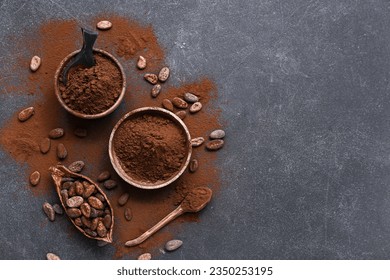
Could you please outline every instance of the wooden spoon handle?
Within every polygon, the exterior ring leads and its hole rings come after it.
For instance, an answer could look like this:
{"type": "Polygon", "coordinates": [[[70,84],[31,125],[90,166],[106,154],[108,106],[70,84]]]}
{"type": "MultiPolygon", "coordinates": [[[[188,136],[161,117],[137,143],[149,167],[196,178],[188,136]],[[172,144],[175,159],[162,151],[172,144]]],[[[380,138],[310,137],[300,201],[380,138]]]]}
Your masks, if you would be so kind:
{"type": "Polygon", "coordinates": [[[167,224],[176,218],[184,213],[184,211],[181,206],[178,206],[177,208],[170,213],[155,225],[137,238],[128,241],[124,244],[129,247],[134,246],[135,246],[143,242],[152,235],[167,224]]]}

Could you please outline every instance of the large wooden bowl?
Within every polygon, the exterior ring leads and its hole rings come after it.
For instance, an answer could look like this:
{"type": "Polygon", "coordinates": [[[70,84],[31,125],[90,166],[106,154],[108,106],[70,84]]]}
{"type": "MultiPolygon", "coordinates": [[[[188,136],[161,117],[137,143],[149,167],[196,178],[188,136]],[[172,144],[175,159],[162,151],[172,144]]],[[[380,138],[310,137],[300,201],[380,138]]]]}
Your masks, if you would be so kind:
{"type": "Polygon", "coordinates": [[[189,131],[187,127],[183,121],[177,116],[173,113],[167,110],[157,107],[144,107],[132,111],[124,115],[117,123],[113,129],[109,141],[109,154],[110,160],[115,170],[121,178],[130,184],[136,187],[143,189],[158,189],[166,186],[172,183],[180,177],[183,173],[187,167],[190,161],[192,153],[191,138],[189,131]],[[123,122],[133,117],[145,114],[156,114],[165,118],[169,119],[175,123],[184,133],[186,138],[186,152],[185,159],[182,165],[175,175],[168,179],[164,181],[160,181],[156,183],[141,181],[131,177],[122,167],[114,149],[113,140],[116,132],[123,122]]]}

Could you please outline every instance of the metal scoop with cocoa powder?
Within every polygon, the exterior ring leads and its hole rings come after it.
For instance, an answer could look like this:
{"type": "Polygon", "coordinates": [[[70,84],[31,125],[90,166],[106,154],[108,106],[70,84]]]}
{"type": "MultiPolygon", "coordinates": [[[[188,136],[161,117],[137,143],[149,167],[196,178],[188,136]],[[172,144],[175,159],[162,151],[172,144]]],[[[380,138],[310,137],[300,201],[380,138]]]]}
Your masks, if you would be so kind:
{"type": "Polygon", "coordinates": [[[204,187],[197,187],[189,192],[179,206],[165,217],[159,222],[140,236],[132,240],[127,241],[125,244],[127,247],[135,246],[142,243],[160,229],[176,218],[185,213],[190,212],[194,213],[198,212],[204,208],[208,203],[211,199],[212,195],[212,190],[208,188],[204,187]]]}

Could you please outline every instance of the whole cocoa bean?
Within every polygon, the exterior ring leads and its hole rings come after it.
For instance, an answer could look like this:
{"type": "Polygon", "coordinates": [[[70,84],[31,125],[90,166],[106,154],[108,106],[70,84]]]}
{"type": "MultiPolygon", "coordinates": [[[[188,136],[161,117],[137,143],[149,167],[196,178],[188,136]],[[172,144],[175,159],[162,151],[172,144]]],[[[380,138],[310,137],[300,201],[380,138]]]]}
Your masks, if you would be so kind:
{"type": "Polygon", "coordinates": [[[101,182],[105,181],[109,179],[111,175],[109,171],[106,170],[106,171],[101,172],[98,177],[97,179],[100,183],[101,182]]]}
{"type": "Polygon", "coordinates": [[[54,221],[55,219],[55,212],[51,204],[47,202],[45,202],[42,207],[44,212],[50,221],[54,221]]]}
{"type": "Polygon", "coordinates": [[[184,100],[190,103],[194,103],[199,101],[199,98],[195,95],[193,93],[187,92],[184,95],[184,100]]]}
{"type": "Polygon", "coordinates": [[[91,214],[91,208],[89,204],[88,203],[84,203],[80,205],[80,209],[82,214],[87,218],[90,218],[91,214]]]}
{"type": "Polygon", "coordinates": [[[68,208],[66,211],[67,215],[71,218],[77,218],[81,216],[82,214],[80,210],[81,209],[75,208],[68,208]]]}
{"type": "Polygon", "coordinates": [[[122,206],[126,204],[129,198],[129,193],[126,192],[124,193],[119,197],[118,202],[119,205],[122,206]]]}
{"type": "Polygon", "coordinates": [[[83,161],[79,160],[80,161],[76,161],[72,163],[68,166],[68,169],[73,172],[77,173],[81,172],[85,165],[85,163],[83,161]]]}
{"type": "Polygon", "coordinates": [[[70,198],[66,201],[67,206],[72,208],[76,208],[80,207],[81,204],[83,204],[84,200],[81,196],[74,196],[70,198]]]}
{"type": "Polygon", "coordinates": [[[56,128],[52,130],[49,133],[49,138],[53,139],[57,139],[62,137],[64,134],[64,129],[62,128],[56,128]]]}
{"type": "Polygon", "coordinates": [[[188,103],[182,99],[178,97],[174,97],[172,101],[172,104],[176,107],[180,109],[186,109],[188,107],[188,103]]]}
{"type": "Polygon", "coordinates": [[[44,138],[40,143],[40,150],[42,154],[45,154],[49,152],[51,145],[51,140],[48,138],[44,138]]]}
{"type": "Polygon", "coordinates": [[[109,190],[114,188],[117,187],[117,182],[115,180],[109,179],[110,180],[106,180],[103,185],[104,185],[105,188],[109,190]]]}
{"type": "Polygon", "coordinates": [[[98,209],[103,209],[104,207],[103,203],[100,200],[94,196],[90,196],[88,199],[88,203],[94,208],[100,210],[98,209]]]}
{"type": "Polygon", "coordinates": [[[112,219],[111,215],[108,214],[104,216],[103,221],[104,226],[108,229],[110,229],[112,221],[112,219]]]}
{"type": "Polygon", "coordinates": [[[101,237],[105,237],[107,234],[107,229],[101,221],[99,221],[97,227],[96,232],[97,230],[97,234],[101,237]]]}
{"type": "Polygon", "coordinates": [[[173,106],[172,102],[168,99],[164,99],[162,102],[162,106],[166,109],[170,111],[173,111],[173,106]]]}
{"type": "Polygon", "coordinates": [[[220,149],[222,148],[224,144],[224,140],[220,139],[216,139],[211,141],[206,144],[206,148],[211,151],[215,151],[220,149]]]}
{"type": "Polygon", "coordinates": [[[35,171],[32,173],[31,174],[29,178],[31,185],[34,186],[38,185],[39,181],[40,183],[40,179],[41,177],[40,172],[36,171],[35,171]]]}
{"type": "Polygon", "coordinates": [[[35,111],[34,107],[28,107],[23,110],[18,114],[18,118],[20,122],[24,122],[31,118],[34,115],[35,111]]]}
{"type": "Polygon", "coordinates": [[[60,143],[57,146],[57,157],[61,160],[62,160],[66,158],[68,153],[66,148],[65,148],[64,144],[60,143]]]}

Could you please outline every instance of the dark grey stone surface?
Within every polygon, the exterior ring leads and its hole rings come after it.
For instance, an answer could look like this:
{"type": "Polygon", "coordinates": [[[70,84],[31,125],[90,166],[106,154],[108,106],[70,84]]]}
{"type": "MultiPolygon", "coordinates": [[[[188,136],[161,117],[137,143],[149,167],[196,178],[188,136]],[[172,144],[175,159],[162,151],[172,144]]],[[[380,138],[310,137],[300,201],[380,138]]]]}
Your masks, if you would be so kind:
{"type": "MultiPolygon", "coordinates": [[[[219,1],[23,1],[2,0],[0,4],[0,43],[2,50],[0,58],[0,72],[9,73],[16,58],[9,55],[16,52],[6,38],[52,18],[74,18],[80,21],[101,12],[115,13],[152,24],[161,43],[167,49],[167,62],[174,71],[172,82],[181,83],[206,74],[218,84],[220,106],[226,125],[226,146],[218,153],[224,187],[201,217],[202,223],[186,225],[177,237],[184,240],[184,246],[176,252],[159,255],[159,259],[390,259],[390,93],[389,75],[390,63],[390,5],[388,1],[371,0],[219,1]]],[[[33,221],[41,219],[41,213],[34,210],[46,199],[32,196],[23,186],[25,178],[11,175],[20,173],[22,167],[14,162],[4,151],[0,151],[1,208],[0,259],[43,259],[48,251],[56,252],[64,259],[110,259],[114,251],[107,247],[98,249],[79,235],[68,236],[62,229],[70,225],[63,219],[54,224],[37,228],[33,221]]],[[[0,126],[18,108],[35,97],[9,93],[0,95],[0,126]]]]}

